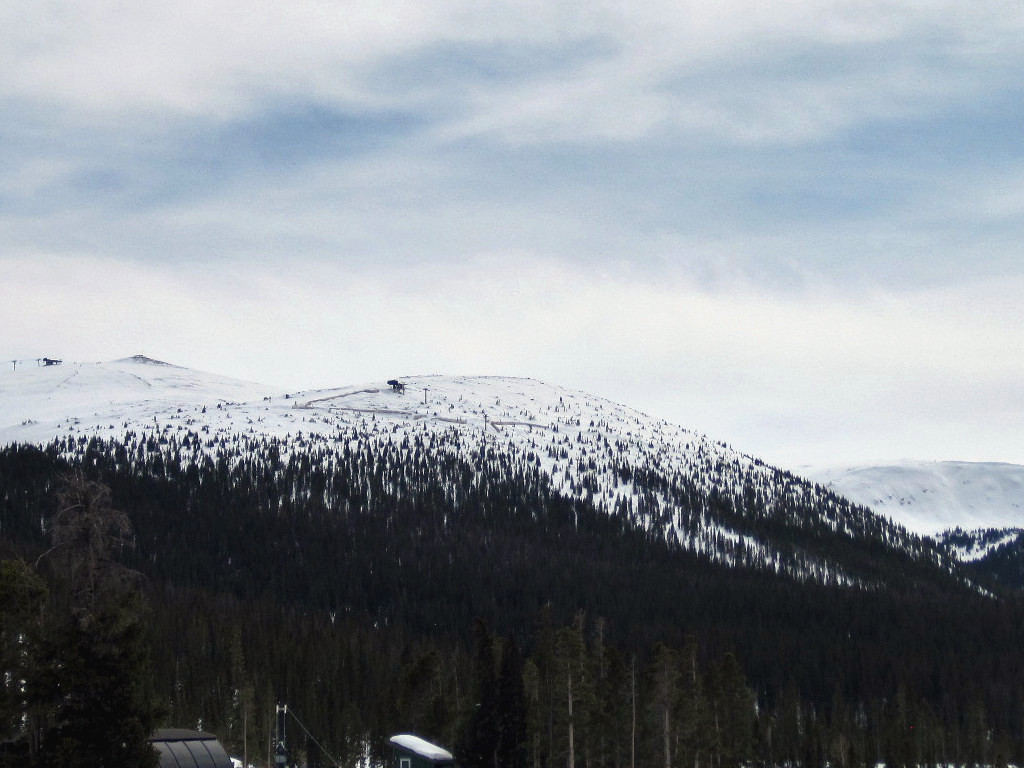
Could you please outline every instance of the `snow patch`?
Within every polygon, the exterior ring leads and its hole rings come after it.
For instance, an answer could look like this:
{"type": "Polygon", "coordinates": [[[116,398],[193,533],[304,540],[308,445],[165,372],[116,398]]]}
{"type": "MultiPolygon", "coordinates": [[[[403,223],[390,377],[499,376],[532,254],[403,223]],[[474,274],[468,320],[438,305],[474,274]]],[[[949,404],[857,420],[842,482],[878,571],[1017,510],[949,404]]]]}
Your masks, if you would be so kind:
{"type": "Polygon", "coordinates": [[[408,750],[429,760],[436,761],[450,761],[454,759],[452,754],[448,751],[421,738],[410,734],[402,734],[393,736],[389,740],[391,743],[408,750]]]}
{"type": "Polygon", "coordinates": [[[893,465],[879,465],[803,467],[798,470],[800,474],[857,503],[868,507],[913,532],[925,535],[933,535],[959,526],[965,529],[1024,527],[1024,466],[1001,463],[941,462],[904,461],[893,465]]]}

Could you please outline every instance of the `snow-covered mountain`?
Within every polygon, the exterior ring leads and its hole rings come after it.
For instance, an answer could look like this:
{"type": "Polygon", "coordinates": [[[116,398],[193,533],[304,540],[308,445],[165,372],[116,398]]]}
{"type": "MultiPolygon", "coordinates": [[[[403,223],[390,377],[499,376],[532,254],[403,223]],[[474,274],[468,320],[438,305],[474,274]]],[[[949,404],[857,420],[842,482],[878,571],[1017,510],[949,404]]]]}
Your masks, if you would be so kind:
{"type": "Polygon", "coordinates": [[[123,429],[125,423],[136,425],[151,422],[179,409],[214,406],[219,403],[252,401],[272,393],[264,386],[188,369],[137,355],[129,358],[101,363],[67,363],[42,367],[33,361],[6,368],[0,374],[0,444],[15,442],[44,442],[75,429],[94,431],[123,429]]]}
{"type": "Polygon", "coordinates": [[[932,537],[977,578],[1011,587],[1024,588],[1024,466],[1005,463],[939,462],[905,461],[896,464],[800,468],[802,474],[852,501],[870,508],[911,531],[932,537]]]}
{"type": "Polygon", "coordinates": [[[265,453],[271,440],[274,455],[285,458],[300,451],[328,457],[341,443],[398,459],[426,449],[469,465],[485,453],[497,452],[538,475],[552,492],[628,519],[677,546],[725,564],[750,566],[831,583],[865,583],[887,568],[853,552],[859,542],[872,541],[930,567],[955,569],[942,549],[813,484],[689,430],[595,396],[529,379],[492,376],[413,376],[401,378],[404,391],[384,383],[293,393],[181,368],[138,356],[106,363],[23,366],[0,373],[0,444],[61,442],[63,452],[80,452],[93,436],[113,441],[134,440],[136,455],[173,443],[176,450],[212,456],[230,442],[236,455],[265,453]]]}
{"type": "Polygon", "coordinates": [[[814,481],[857,503],[864,505],[917,533],[931,535],[959,527],[965,530],[1024,528],[1024,466],[1002,463],[936,462],[905,461],[894,465],[809,467],[800,468],[799,472],[814,481]]]}
{"type": "Polygon", "coordinates": [[[49,367],[23,367],[0,374],[0,445],[16,442],[42,443],[70,435],[116,436],[127,431],[192,430],[214,438],[243,433],[288,438],[299,436],[332,436],[341,428],[355,426],[370,433],[415,430],[456,431],[483,441],[534,451],[549,445],[562,446],[539,457],[541,462],[561,489],[571,486],[580,459],[591,459],[599,452],[636,462],[641,456],[655,458],[665,467],[678,467],[687,457],[721,454],[747,467],[760,463],[728,450],[705,437],[603,399],[529,379],[494,376],[402,376],[403,392],[384,382],[294,393],[175,366],[141,356],[101,363],[73,363],[49,367]]]}

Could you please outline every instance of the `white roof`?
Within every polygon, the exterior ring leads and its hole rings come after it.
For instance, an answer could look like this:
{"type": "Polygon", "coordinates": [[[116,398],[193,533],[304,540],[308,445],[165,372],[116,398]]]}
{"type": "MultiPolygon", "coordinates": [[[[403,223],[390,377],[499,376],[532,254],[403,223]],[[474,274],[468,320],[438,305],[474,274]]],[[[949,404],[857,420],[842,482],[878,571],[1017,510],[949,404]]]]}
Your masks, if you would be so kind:
{"type": "Polygon", "coordinates": [[[453,755],[448,751],[442,748],[414,735],[406,734],[392,736],[389,740],[391,743],[401,747],[421,756],[431,760],[439,761],[454,760],[453,755]]]}

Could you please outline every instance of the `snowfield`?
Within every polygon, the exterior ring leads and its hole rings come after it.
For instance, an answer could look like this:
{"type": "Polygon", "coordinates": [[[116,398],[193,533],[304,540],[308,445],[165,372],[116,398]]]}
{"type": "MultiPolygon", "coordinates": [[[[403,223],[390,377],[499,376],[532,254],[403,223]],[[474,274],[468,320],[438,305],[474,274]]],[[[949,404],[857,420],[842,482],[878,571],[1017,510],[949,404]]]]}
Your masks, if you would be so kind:
{"type": "Polygon", "coordinates": [[[1024,466],[1003,463],[925,462],[906,461],[887,466],[801,467],[799,473],[849,499],[870,508],[912,531],[925,535],[933,535],[958,527],[968,530],[1024,528],[1024,466]]]}
{"type": "Polygon", "coordinates": [[[0,446],[17,442],[44,443],[58,437],[83,434],[114,438],[128,431],[194,430],[212,438],[243,433],[292,438],[314,435],[333,436],[342,428],[355,426],[371,434],[405,432],[410,430],[459,431],[466,445],[501,444],[534,452],[560,488],[569,488],[579,460],[590,464],[600,454],[630,461],[653,457],[659,466],[688,465],[693,458],[720,455],[749,469],[756,462],[702,436],[607,400],[529,379],[493,376],[404,376],[405,393],[396,392],[385,383],[291,393],[179,367],[137,356],[111,362],[40,367],[28,366],[0,373],[0,446]]]}
{"type": "Polygon", "coordinates": [[[630,495],[630,483],[617,477],[610,456],[617,462],[653,461],[658,468],[682,470],[697,462],[723,457],[749,471],[756,462],[702,436],[607,400],[530,379],[494,376],[404,376],[405,393],[395,392],[386,382],[292,393],[179,367],[137,356],[104,363],[70,363],[49,367],[23,366],[0,373],[0,445],[23,442],[40,444],[71,435],[119,436],[127,432],[193,431],[212,439],[242,433],[293,439],[314,436],[333,437],[343,428],[358,427],[363,433],[392,435],[417,430],[459,432],[466,447],[488,444],[512,447],[533,453],[558,489],[571,494],[581,461],[605,475],[601,485],[614,495],[630,495]]]}
{"type": "Polygon", "coordinates": [[[69,363],[41,367],[31,362],[5,368],[0,375],[0,445],[15,442],[43,443],[75,429],[99,432],[113,427],[121,428],[124,423],[151,423],[180,408],[210,406],[231,402],[242,402],[260,398],[269,393],[263,386],[166,364],[140,356],[102,363],[69,363]]]}

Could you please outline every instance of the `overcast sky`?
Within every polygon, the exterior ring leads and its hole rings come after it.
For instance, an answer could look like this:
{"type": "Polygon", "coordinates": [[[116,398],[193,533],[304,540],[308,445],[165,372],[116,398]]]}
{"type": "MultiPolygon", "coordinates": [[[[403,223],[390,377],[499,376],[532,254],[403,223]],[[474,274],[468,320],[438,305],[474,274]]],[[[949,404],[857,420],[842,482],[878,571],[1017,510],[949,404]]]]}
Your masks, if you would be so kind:
{"type": "Polygon", "coordinates": [[[1024,6],[1020,3],[713,0],[636,3],[562,0],[131,1],[6,0],[0,7],[0,358],[103,360],[138,353],[222,374],[298,388],[365,382],[418,373],[512,374],[533,377],[599,394],[698,430],[782,466],[903,458],[1024,461],[1024,6]]]}

